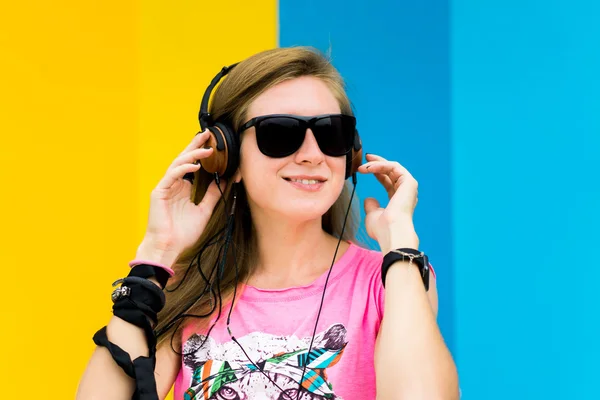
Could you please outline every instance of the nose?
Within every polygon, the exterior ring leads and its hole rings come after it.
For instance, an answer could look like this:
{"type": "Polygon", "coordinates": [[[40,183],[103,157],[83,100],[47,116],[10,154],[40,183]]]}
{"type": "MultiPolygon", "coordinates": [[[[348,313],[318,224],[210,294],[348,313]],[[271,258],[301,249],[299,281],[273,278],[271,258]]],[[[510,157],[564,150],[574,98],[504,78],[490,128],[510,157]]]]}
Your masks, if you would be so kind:
{"type": "Polygon", "coordinates": [[[311,129],[307,129],[304,140],[301,146],[295,154],[295,161],[298,163],[305,163],[307,162],[316,165],[320,163],[324,160],[324,155],[321,151],[319,147],[316,139],[311,129]]]}

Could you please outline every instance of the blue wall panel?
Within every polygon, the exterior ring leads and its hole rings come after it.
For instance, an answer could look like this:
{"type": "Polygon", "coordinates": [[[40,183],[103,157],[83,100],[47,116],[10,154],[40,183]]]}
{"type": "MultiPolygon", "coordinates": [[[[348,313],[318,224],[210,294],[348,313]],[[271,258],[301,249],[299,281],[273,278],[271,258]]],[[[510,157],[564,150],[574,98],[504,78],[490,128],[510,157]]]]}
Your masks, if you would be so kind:
{"type": "MultiPolygon", "coordinates": [[[[408,168],[419,181],[419,200],[415,220],[423,249],[431,255],[432,262],[438,273],[438,287],[440,298],[440,311],[438,320],[445,338],[452,349],[454,338],[453,325],[453,289],[450,188],[450,132],[448,32],[448,6],[446,1],[428,0],[417,2],[399,2],[388,0],[370,4],[363,1],[306,1],[280,0],[280,46],[307,45],[316,47],[326,52],[330,50],[334,65],[340,70],[348,85],[348,92],[355,107],[359,129],[365,150],[399,162],[408,168]]],[[[360,176],[357,191],[360,199],[375,197],[383,204],[387,204],[387,198],[382,187],[372,176],[360,176]]]]}

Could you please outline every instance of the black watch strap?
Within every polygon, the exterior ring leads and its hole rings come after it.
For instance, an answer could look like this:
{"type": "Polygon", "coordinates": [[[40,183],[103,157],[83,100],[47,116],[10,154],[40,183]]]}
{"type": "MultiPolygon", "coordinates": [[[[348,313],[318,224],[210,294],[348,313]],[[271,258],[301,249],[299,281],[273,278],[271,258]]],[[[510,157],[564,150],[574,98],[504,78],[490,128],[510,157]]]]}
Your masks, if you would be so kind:
{"type": "Polygon", "coordinates": [[[429,287],[429,278],[430,270],[428,256],[423,252],[409,248],[400,248],[391,251],[384,256],[382,264],[382,278],[384,288],[385,286],[385,279],[388,271],[392,264],[393,264],[397,261],[409,261],[416,265],[418,268],[424,284],[425,290],[428,291],[429,287]]]}

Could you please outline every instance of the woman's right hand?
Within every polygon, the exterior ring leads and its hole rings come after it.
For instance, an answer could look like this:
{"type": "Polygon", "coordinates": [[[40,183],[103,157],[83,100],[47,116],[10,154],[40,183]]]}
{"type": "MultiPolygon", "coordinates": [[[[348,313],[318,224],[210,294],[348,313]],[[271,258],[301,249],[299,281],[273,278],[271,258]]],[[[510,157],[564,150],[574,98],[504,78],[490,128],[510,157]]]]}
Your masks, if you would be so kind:
{"type": "MultiPolygon", "coordinates": [[[[210,156],[214,150],[202,148],[209,138],[210,131],[206,130],[204,132],[197,134],[187,147],[179,155],[168,168],[165,175],[151,193],[148,224],[144,239],[138,250],[138,257],[147,257],[147,253],[168,253],[174,256],[169,261],[174,262],[176,257],[196,242],[204,230],[221,195],[215,181],[211,182],[205,195],[198,205],[194,204],[191,200],[192,183],[183,179],[184,174],[199,170],[201,166],[195,162],[210,156]]],[[[221,190],[225,190],[225,182],[221,180],[221,190]]]]}

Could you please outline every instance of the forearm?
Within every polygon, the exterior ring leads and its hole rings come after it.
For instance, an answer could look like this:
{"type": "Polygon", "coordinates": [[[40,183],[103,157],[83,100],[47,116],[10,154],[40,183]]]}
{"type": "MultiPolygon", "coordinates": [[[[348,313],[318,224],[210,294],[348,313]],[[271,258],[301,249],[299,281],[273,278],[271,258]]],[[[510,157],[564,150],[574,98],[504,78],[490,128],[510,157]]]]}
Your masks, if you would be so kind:
{"type": "MultiPolygon", "coordinates": [[[[96,399],[131,399],[135,388],[135,382],[116,363],[106,348],[99,346],[94,351],[79,384],[77,395],[77,400],[96,399]]],[[[130,355],[132,361],[140,356],[148,356],[147,342],[142,329],[117,317],[113,316],[107,326],[107,336],[109,341],[117,345],[130,355]]]]}
{"type": "MultiPolygon", "coordinates": [[[[134,379],[127,375],[112,357],[107,348],[99,345],[94,351],[82,376],[77,391],[77,400],[105,399],[126,400],[131,399],[135,389],[134,379]]],[[[149,353],[148,344],[143,329],[116,316],[112,316],[106,328],[106,333],[108,340],[118,346],[129,354],[131,361],[141,356],[147,357],[149,353]]],[[[138,250],[136,258],[151,261],[159,262],[171,267],[172,258],[154,249],[150,246],[142,245],[138,250]]],[[[160,287],[158,281],[151,276],[149,280],[160,287]]]]}
{"type": "Polygon", "coordinates": [[[385,293],[385,314],[379,334],[375,360],[378,399],[383,400],[407,399],[412,400],[453,400],[458,398],[458,383],[456,368],[450,353],[443,340],[417,267],[405,261],[398,261],[391,266],[386,276],[385,293]]]}

